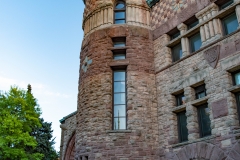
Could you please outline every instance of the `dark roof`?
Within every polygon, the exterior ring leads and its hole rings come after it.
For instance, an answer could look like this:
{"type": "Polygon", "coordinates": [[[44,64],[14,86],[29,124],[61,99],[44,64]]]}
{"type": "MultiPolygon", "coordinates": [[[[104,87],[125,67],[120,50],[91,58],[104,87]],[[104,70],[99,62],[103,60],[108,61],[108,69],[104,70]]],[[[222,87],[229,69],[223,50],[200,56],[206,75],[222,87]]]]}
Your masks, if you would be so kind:
{"type": "Polygon", "coordinates": [[[152,7],[154,5],[158,2],[160,1],[158,0],[146,0],[147,3],[149,7],[152,7]]]}
{"type": "Polygon", "coordinates": [[[65,120],[73,116],[78,112],[76,111],[64,117],[60,120],[59,121],[61,124],[65,122],[65,120]]]}

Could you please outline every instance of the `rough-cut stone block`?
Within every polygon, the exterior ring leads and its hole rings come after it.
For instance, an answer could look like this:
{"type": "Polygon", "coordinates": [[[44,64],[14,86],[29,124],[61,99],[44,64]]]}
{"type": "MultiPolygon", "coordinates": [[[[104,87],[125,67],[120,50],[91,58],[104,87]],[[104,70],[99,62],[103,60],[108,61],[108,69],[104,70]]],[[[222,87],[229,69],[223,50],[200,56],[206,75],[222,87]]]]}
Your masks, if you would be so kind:
{"type": "Polygon", "coordinates": [[[229,115],[228,114],[228,111],[227,100],[228,99],[224,98],[223,99],[216,101],[211,104],[212,108],[213,115],[214,119],[219,118],[225,116],[229,115]]]}

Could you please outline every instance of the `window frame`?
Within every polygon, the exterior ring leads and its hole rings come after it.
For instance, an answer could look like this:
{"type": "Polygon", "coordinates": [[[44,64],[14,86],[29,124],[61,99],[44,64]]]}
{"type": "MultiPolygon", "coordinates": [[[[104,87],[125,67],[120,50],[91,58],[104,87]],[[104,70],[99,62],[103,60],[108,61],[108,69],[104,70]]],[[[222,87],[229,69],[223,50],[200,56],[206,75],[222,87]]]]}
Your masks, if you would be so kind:
{"type": "MultiPolygon", "coordinates": [[[[225,35],[225,36],[230,34],[238,30],[236,28],[236,30],[232,32],[227,34],[226,29],[224,22],[224,20],[225,20],[231,16],[235,14],[236,15],[236,19],[238,23],[237,15],[235,11],[233,12],[232,12],[226,16],[221,19],[222,27],[223,35],[225,35]]],[[[238,26],[239,28],[239,25],[238,26]]]]}
{"type": "Polygon", "coordinates": [[[239,123],[240,125],[240,92],[237,92],[235,95],[236,99],[237,107],[238,117],[239,123]]]}
{"type": "MultiPolygon", "coordinates": [[[[198,97],[198,94],[202,92],[206,93],[205,94],[204,98],[205,97],[207,96],[206,91],[206,89],[205,84],[201,84],[203,85],[200,85],[194,88],[195,92],[195,98],[198,99],[202,99],[198,97]]],[[[202,96],[202,98],[203,98],[203,97],[202,96]]]]}
{"type": "Polygon", "coordinates": [[[116,60],[121,60],[126,59],[126,37],[116,37],[112,38],[112,40],[114,49],[112,51],[113,55],[113,59],[116,60]],[[125,57],[121,59],[115,59],[116,54],[117,55],[122,55],[125,57]],[[115,42],[116,43],[119,42],[121,43],[121,41],[123,45],[121,46],[115,46],[115,42]]]}
{"type": "Polygon", "coordinates": [[[176,113],[177,115],[177,119],[178,123],[177,121],[178,125],[178,137],[179,143],[188,141],[188,137],[189,133],[188,135],[187,121],[186,111],[187,110],[176,113]],[[185,117],[186,115],[186,122],[187,136],[187,140],[183,140],[183,133],[182,132],[180,123],[182,122],[180,118],[180,117],[183,113],[185,117]]]}
{"type": "Polygon", "coordinates": [[[187,39],[189,39],[189,46],[191,53],[193,53],[199,50],[200,48],[201,50],[202,42],[200,32],[198,32],[196,33],[187,39]],[[197,36],[198,36],[200,37],[201,45],[199,49],[195,50],[193,50],[192,39],[197,36]]]}
{"type": "MultiPolygon", "coordinates": [[[[207,136],[211,136],[212,134],[212,132],[210,134],[204,135],[203,132],[203,126],[202,128],[203,124],[202,119],[200,112],[201,114],[200,109],[203,108],[208,108],[208,103],[204,103],[206,104],[203,104],[197,107],[198,120],[199,128],[199,132],[200,138],[207,137],[207,136]]],[[[211,122],[210,117],[209,115],[210,127],[211,132],[212,131],[211,127],[211,122]]]]}
{"type": "MultiPolygon", "coordinates": [[[[237,85],[236,82],[235,75],[238,73],[240,73],[240,70],[236,70],[238,71],[235,71],[231,73],[232,77],[233,86],[236,86],[237,85]]],[[[238,86],[239,85],[240,85],[239,83],[238,86]]]]}
{"type": "Polygon", "coordinates": [[[118,50],[114,50],[112,51],[113,55],[113,60],[122,60],[126,59],[126,49],[122,49],[118,50]],[[115,59],[115,55],[116,57],[118,55],[122,55],[125,57],[122,59],[115,59]]]}
{"type": "Polygon", "coordinates": [[[175,96],[176,102],[176,106],[180,106],[184,104],[185,103],[183,103],[181,98],[184,97],[185,97],[184,92],[182,92],[176,95],[175,96]]]}
{"type": "Polygon", "coordinates": [[[114,9],[114,14],[113,12],[114,16],[113,14],[114,21],[114,24],[126,24],[126,9],[126,5],[125,1],[121,0],[117,0],[119,1],[116,1],[114,9]],[[121,18],[117,19],[115,17],[115,13],[117,12],[124,12],[124,16],[125,18],[121,18]],[[116,6],[119,2],[120,3],[124,4],[124,8],[120,9],[117,9],[116,6]],[[116,23],[116,20],[124,20],[125,22],[123,23],[116,23]]]}
{"type": "Polygon", "coordinates": [[[127,81],[127,71],[125,67],[116,67],[118,68],[114,68],[112,71],[112,130],[116,130],[119,131],[123,130],[127,130],[127,118],[128,120],[127,111],[127,83],[126,85],[127,81]],[[123,71],[125,72],[125,82],[124,80],[125,84],[125,113],[126,115],[125,120],[125,124],[126,128],[124,129],[115,129],[114,124],[114,118],[120,118],[123,116],[115,117],[114,115],[115,111],[114,113],[114,106],[115,108],[114,101],[114,81],[115,83],[114,78],[114,72],[120,72],[123,71]]]}
{"type": "MultiPolygon", "coordinates": [[[[181,59],[183,56],[180,57],[180,55],[179,55],[179,59],[176,60],[174,59],[174,52],[173,51],[174,51],[174,48],[177,48],[179,46],[181,47],[181,50],[182,50],[182,45],[181,45],[181,42],[172,47],[171,49],[171,52],[172,52],[172,62],[175,62],[181,59]]],[[[182,52],[182,51],[181,52],[182,52]]],[[[183,54],[183,53],[182,53],[183,54]]]]}

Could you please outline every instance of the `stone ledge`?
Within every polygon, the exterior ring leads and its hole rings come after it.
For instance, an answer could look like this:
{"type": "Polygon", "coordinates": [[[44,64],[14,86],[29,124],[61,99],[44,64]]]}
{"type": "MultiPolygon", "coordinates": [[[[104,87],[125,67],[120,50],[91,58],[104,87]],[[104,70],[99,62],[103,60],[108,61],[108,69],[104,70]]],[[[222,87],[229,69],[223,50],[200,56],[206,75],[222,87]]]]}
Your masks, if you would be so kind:
{"type": "Polygon", "coordinates": [[[129,65],[129,60],[125,59],[121,60],[114,60],[111,62],[109,62],[109,66],[112,67],[121,66],[125,66],[129,65]]]}
{"type": "Polygon", "coordinates": [[[227,90],[230,92],[235,93],[240,91],[240,85],[236,85],[234,86],[233,86],[227,90]]]}
{"type": "Polygon", "coordinates": [[[203,105],[201,104],[207,103],[207,102],[209,98],[209,96],[205,96],[205,97],[198,99],[195,100],[190,103],[191,105],[196,106],[203,105]]]}
{"type": "Polygon", "coordinates": [[[212,135],[210,136],[205,137],[190,141],[180,143],[172,145],[172,148],[174,148],[186,145],[198,142],[209,140],[214,138],[218,136],[212,135]]]}
{"type": "Polygon", "coordinates": [[[110,130],[106,131],[106,133],[131,133],[133,131],[131,130],[110,130]]]}
{"type": "Polygon", "coordinates": [[[114,51],[121,50],[125,50],[131,48],[128,46],[124,46],[126,47],[110,47],[106,49],[114,51]]]}
{"type": "Polygon", "coordinates": [[[176,113],[186,110],[186,105],[184,103],[183,105],[175,107],[172,109],[172,112],[176,113]]]}

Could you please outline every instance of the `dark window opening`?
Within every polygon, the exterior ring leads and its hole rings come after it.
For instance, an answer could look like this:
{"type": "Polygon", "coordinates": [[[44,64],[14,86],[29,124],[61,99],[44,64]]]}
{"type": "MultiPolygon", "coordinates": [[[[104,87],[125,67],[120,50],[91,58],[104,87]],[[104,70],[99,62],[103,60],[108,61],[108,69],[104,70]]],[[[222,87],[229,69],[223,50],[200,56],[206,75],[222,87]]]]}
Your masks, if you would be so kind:
{"type": "Polygon", "coordinates": [[[233,85],[239,85],[240,83],[240,71],[239,70],[237,71],[232,73],[233,81],[233,85]]]}
{"type": "Polygon", "coordinates": [[[227,35],[237,30],[239,25],[238,24],[236,13],[235,12],[231,14],[223,19],[222,19],[224,34],[227,35]]]}
{"type": "Polygon", "coordinates": [[[211,135],[211,122],[209,116],[210,116],[210,112],[208,106],[208,104],[204,104],[202,105],[197,108],[198,110],[199,127],[200,131],[200,137],[205,137],[211,135]]]}
{"type": "Polygon", "coordinates": [[[126,23],[126,9],[124,1],[117,1],[114,11],[114,23],[117,24],[122,24],[126,23]]]}
{"type": "Polygon", "coordinates": [[[171,41],[172,40],[180,36],[180,32],[177,28],[176,26],[174,29],[173,29],[167,33],[170,37],[171,41]]]}
{"type": "Polygon", "coordinates": [[[179,142],[189,141],[188,140],[188,133],[187,124],[187,120],[186,111],[181,112],[177,113],[178,121],[178,128],[179,138],[179,142]]]}
{"type": "Polygon", "coordinates": [[[126,59],[126,50],[114,50],[113,53],[113,59],[115,60],[119,60],[126,59]]]}
{"type": "Polygon", "coordinates": [[[194,16],[190,18],[184,22],[183,23],[187,25],[188,29],[188,30],[198,25],[199,24],[199,20],[194,16]]]}
{"type": "Polygon", "coordinates": [[[112,38],[114,48],[115,47],[125,47],[126,45],[126,37],[114,37],[116,38],[112,38]]]}
{"type": "MultiPolygon", "coordinates": [[[[116,49],[112,51],[113,53],[113,59],[116,60],[126,59],[126,49],[116,49]]],[[[126,45],[126,37],[115,37],[117,38],[112,38],[113,43],[113,47],[117,47],[115,48],[121,47],[125,47],[126,45]]]]}
{"type": "Polygon", "coordinates": [[[192,53],[200,49],[201,45],[202,45],[200,33],[198,33],[189,38],[190,44],[191,53],[192,53]]]}
{"type": "Polygon", "coordinates": [[[182,58],[182,50],[181,43],[179,43],[179,44],[173,47],[172,50],[172,58],[173,62],[177,61],[182,58]]]}
{"type": "Polygon", "coordinates": [[[184,93],[180,93],[182,94],[175,95],[176,101],[176,105],[179,106],[185,104],[185,98],[184,93]]]}
{"type": "Polygon", "coordinates": [[[206,92],[205,85],[204,83],[203,85],[201,85],[195,88],[196,99],[198,99],[202,98],[206,96],[206,92]]]}
{"type": "Polygon", "coordinates": [[[237,93],[236,94],[237,109],[238,113],[239,123],[240,125],[240,92],[239,92],[237,93]]]}
{"type": "Polygon", "coordinates": [[[113,110],[113,129],[116,130],[125,130],[126,128],[126,71],[124,70],[116,70],[114,71],[113,72],[113,110]]]}
{"type": "Polygon", "coordinates": [[[88,156],[85,156],[85,160],[88,160],[88,156]]]}
{"type": "Polygon", "coordinates": [[[221,10],[231,5],[234,1],[235,0],[219,0],[215,2],[219,7],[220,9],[221,10]]]}

